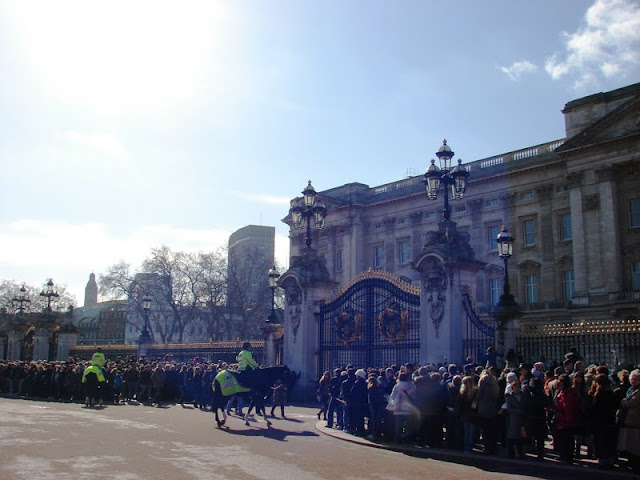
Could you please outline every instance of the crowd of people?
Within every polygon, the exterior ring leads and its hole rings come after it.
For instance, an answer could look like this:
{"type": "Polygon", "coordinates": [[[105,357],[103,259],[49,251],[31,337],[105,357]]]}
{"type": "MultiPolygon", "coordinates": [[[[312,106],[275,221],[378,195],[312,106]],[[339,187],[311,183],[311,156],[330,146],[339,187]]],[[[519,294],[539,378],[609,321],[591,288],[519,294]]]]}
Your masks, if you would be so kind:
{"type": "MultiPolygon", "coordinates": [[[[605,364],[586,364],[573,348],[560,365],[550,366],[540,362],[530,365],[522,363],[499,369],[494,355],[485,365],[477,365],[469,358],[465,365],[447,364],[405,365],[382,368],[359,368],[349,365],[323,374],[318,383],[319,419],[327,420],[326,427],[340,429],[351,434],[389,442],[408,443],[427,447],[457,449],[468,453],[503,454],[513,458],[532,457],[542,461],[546,456],[545,442],[551,438],[555,457],[569,464],[581,455],[597,460],[598,468],[613,469],[622,457],[636,474],[640,472],[640,371],[635,364],[623,367],[618,363],[611,369],[605,364]]],[[[240,367],[242,371],[256,366],[247,343],[238,356],[239,366],[196,358],[188,362],[126,358],[106,359],[99,348],[90,362],[71,357],[65,362],[31,361],[0,361],[0,394],[19,397],[96,404],[138,403],[157,406],[165,404],[189,404],[206,411],[211,405],[213,380],[221,370],[240,367]]],[[[272,417],[278,406],[284,419],[288,387],[280,382],[272,387],[272,417]]],[[[242,397],[236,396],[225,409],[243,415],[242,397]]]]}
{"type": "MultiPolygon", "coordinates": [[[[0,394],[16,397],[82,403],[91,406],[132,403],[159,407],[171,404],[188,404],[201,410],[209,410],[211,406],[213,380],[222,369],[236,370],[246,377],[249,369],[257,367],[250,350],[251,345],[247,343],[238,355],[240,363],[228,364],[220,360],[216,362],[198,358],[185,362],[176,362],[167,357],[161,360],[137,359],[131,356],[107,360],[99,347],[90,361],[72,357],[63,362],[39,361],[0,361],[0,394]]],[[[283,417],[288,387],[282,383],[273,386],[272,393],[273,406],[272,417],[275,407],[279,407],[283,417]]],[[[229,415],[233,409],[237,415],[243,415],[243,399],[239,396],[233,398],[226,408],[229,415]]]]}
{"type": "Polygon", "coordinates": [[[464,365],[448,364],[404,365],[385,368],[357,368],[351,364],[323,374],[318,383],[317,398],[321,405],[317,418],[326,420],[326,426],[371,439],[436,448],[458,449],[464,452],[543,460],[552,456],[545,451],[545,442],[551,438],[553,457],[564,463],[571,463],[581,456],[597,460],[597,468],[612,469],[621,463],[619,458],[627,458],[626,466],[640,474],[640,372],[635,364],[623,368],[618,363],[611,369],[605,364],[585,364],[575,349],[571,349],[560,365],[550,366],[540,362],[530,365],[523,363],[499,369],[495,363],[495,355],[484,365],[475,365],[470,357],[464,365]]]}

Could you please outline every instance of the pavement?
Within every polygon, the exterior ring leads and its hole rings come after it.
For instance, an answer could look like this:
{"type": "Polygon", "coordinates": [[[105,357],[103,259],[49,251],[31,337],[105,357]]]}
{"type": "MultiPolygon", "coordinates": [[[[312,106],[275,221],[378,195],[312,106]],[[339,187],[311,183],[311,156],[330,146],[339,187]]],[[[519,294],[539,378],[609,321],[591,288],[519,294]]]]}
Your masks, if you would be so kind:
{"type": "Polygon", "coordinates": [[[502,452],[498,455],[484,455],[481,450],[475,450],[471,455],[461,451],[446,449],[438,449],[407,444],[402,444],[373,440],[353,435],[343,431],[326,427],[326,421],[318,421],[315,426],[318,431],[339,440],[356,444],[367,447],[399,452],[407,455],[433,459],[445,462],[473,466],[484,470],[506,472],[548,478],[591,480],[616,479],[639,479],[640,477],[629,470],[623,458],[615,470],[603,470],[599,468],[596,460],[583,457],[575,460],[573,464],[561,463],[553,452],[550,440],[546,447],[545,459],[541,462],[532,455],[527,455],[527,459],[513,459],[506,456],[506,452],[502,452]]]}

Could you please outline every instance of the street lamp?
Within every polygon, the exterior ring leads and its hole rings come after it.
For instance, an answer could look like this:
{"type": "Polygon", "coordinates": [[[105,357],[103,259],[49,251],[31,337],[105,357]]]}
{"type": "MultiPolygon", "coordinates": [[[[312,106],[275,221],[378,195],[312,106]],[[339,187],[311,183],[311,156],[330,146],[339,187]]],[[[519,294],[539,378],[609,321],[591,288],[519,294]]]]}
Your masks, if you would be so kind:
{"type": "Polygon", "coordinates": [[[504,260],[504,276],[503,293],[498,302],[498,306],[514,305],[514,296],[510,294],[510,290],[508,274],[508,262],[513,252],[513,237],[509,235],[507,228],[503,225],[501,230],[497,236],[496,239],[498,250],[498,255],[504,260]]]}
{"type": "Polygon", "coordinates": [[[23,306],[26,304],[28,306],[31,302],[31,300],[27,298],[26,293],[26,288],[24,283],[19,290],[19,294],[12,298],[12,301],[19,305],[16,311],[18,315],[22,315],[27,307],[23,306]]]}
{"type": "Polygon", "coordinates": [[[51,298],[57,298],[60,296],[59,293],[54,290],[54,283],[52,279],[49,279],[46,285],[46,290],[44,289],[40,292],[40,296],[47,298],[47,313],[52,313],[51,306],[51,298]]]}
{"type": "Polygon", "coordinates": [[[277,316],[275,312],[275,292],[278,285],[278,281],[280,277],[279,273],[274,265],[268,272],[268,276],[269,286],[272,290],[272,294],[271,311],[266,320],[265,323],[277,323],[277,316]]]}
{"type": "Polygon", "coordinates": [[[144,327],[142,332],[140,336],[141,340],[149,341],[151,336],[149,326],[149,311],[151,307],[151,303],[152,299],[148,296],[144,296],[142,299],[142,306],[144,313],[144,327]]]}
{"type": "Polygon", "coordinates": [[[458,164],[452,171],[451,163],[454,153],[448,145],[445,138],[442,145],[436,154],[440,163],[440,169],[435,164],[435,160],[431,159],[431,164],[424,176],[425,180],[427,197],[431,200],[435,200],[441,185],[444,185],[444,198],[443,221],[450,221],[449,193],[448,188],[451,185],[452,199],[462,199],[466,188],[466,184],[469,173],[462,165],[462,161],[458,159],[458,164]]]}
{"type": "Polygon", "coordinates": [[[305,243],[307,248],[311,249],[311,219],[314,218],[314,225],[317,230],[321,230],[324,226],[326,214],[326,206],[321,202],[317,201],[317,194],[309,179],[307,187],[302,191],[303,197],[302,206],[299,201],[292,205],[290,209],[290,213],[292,217],[293,224],[296,229],[302,229],[304,225],[304,220],[306,220],[306,232],[305,243]]]}

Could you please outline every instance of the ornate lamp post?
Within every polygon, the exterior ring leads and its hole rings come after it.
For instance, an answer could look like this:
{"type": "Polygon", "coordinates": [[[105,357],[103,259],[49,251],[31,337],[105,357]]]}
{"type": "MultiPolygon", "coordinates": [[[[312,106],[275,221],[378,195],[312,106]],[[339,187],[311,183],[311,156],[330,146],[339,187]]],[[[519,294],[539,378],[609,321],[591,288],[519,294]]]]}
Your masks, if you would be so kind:
{"type": "Polygon", "coordinates": [[[508,274],[508,262],[513,252],[513,238],[509,234],[507,228],[503,225],[501,230],[497,236],[496,239],[498,250],[498,255],[504,260],[504,275],[503,292],[498,302],[498,306],[516,305],[515,304],[514,296],[510,294],[510,290],[508,274]]]}
{"type": "Polygon", "coordinates": [[[504,274],[503,293],[500,297],[496,306],[497,334],[498,335],[497,342],[498,352],[515,347],[515,337],[510,334],[508,339],[505,339],[505,324],[519,315],[518,306],[513,296],[510,292],[508,273],[508,262],[513,252],[513,238],[508,232],[506,226],[502,226],[502,228],[496,239],[498,250],[498,255],[504,260],[504,274]]]}
{"type": "Polygon", "coordinates": [[[290,212],[295,229],[302,229],[306,219],[306,231],[305,244],[307,249],[311,249],[311,220],[314,219],[314,225],[317,230],[321,230],[324,226],[326,214],[326,206],[321,202],[317,201],[317,194],[309,179],[307,187],[302,191],[303,197],[303,202],[301,206],[299,202],[290,208],[290,212]]]}
{"type": "Polygon", "coordinates": [[[427,196],[431,200],[435,200],[441,185],[444,185],[444,199],[443,220],[448,222],[450,219],[449,194],[448,187],[451,185],[452,199],[462,199],[465,193],[467,177],[469,176],[469,172],[462,166],[462,161],[458,159],[458,164],[452,171],[451,163],[454,153],[448,145],[445,138],[442,145],[436,154],[440,163],[440,169],[435,164],[435,160],[431,159],[431,164],[425,175],[425,180],[427,196]]]}
{"type": "Polygon", "coordinates": [[[28,306],[31,302],[31,300],[27,298],[26,293],[26,288],[24,283],[19,290],[19,294],[18,294],[12,298],[12,301],[19,305],[16,311],[16,314],[21,317],[28,306]],[[24,306],[26,303],[27,307],[24,306]]]}
{"type": "Polygon", "coordinates": [[[40,296],[47,298],[47,305],[46,310],[49,315],[52,311],[51,306],[51,298],[59,298],[59,293],[54,290],[54,283],[52,279],[49,279],[46,285],[46,289],[41,290],[40,296]]]}
{"type": "Polygon", "coordinates": [[[269,324],[272,323],[277,323],[277,316],[275,312],[275,292],[277,287],[278,279],[281,277],[274,264],[274,266],[269,270],[268,275],[269,287],[271,288],[272,292],[271,312],[269,314],[265,323],[269,324]]]}
{"type": "Polygon", "coordinates": [[[151,303],[152,299],[148,296],[144,296],[142,299],[142,306],[144,314],[144,327],[141,333],[140,337],[140,341],[150,342],[151,338],[149,326],[149,312],[151,307],[151,303]]]}

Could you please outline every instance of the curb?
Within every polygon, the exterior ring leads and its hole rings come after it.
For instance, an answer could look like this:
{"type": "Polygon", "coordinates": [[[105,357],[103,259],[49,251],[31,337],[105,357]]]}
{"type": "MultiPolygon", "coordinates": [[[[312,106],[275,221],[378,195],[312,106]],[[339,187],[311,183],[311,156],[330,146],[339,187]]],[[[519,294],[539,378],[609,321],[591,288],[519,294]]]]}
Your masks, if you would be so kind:
{"type": "Polygon", "coordinates": [[[376,442],[335,429],[325,427],[325,421],[320,421],[315,424],[316,430],[328,436],[362,446],[403,453],[407,455],[431,459],[446,462],[471,466],[489,471],[497,471],[507,473],[529,474],[545,478],[578,479],[585,480],[589,479],[600,480],[604,478],[611,479],[636,479],[640,477],[628,471],[610,470],[602,470],[596,467],[594,463],[583,462],[569,465],[562,464],[556,460],[548,458],[541,462],[533,459],[513,459],[500,456],[489,456],[481,453],[467,454],[456,451],[383,442],[376,442]]]}

